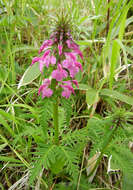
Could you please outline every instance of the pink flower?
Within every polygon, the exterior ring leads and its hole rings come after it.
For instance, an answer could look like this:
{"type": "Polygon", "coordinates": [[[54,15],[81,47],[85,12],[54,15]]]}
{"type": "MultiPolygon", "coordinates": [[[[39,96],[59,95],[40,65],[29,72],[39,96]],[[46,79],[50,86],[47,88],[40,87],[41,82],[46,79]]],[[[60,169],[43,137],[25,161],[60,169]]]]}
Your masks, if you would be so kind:
{"type": "Polygon", "coordinates": [[[59,44],[58,47],[59,52],[59,56],[61,56],[62,52],[63,46],[59,44]]]}
{"type": "Polygon", "coordinates": [[[77,58],[76,59],[76,55],[72,52],[66,52],[64,53],[66,57],[66,58],[75,62],[77,58]]]}
{"type": "Polygon", "coordinates": [[[50,61],[52,65],[55,65],[56,63],[56,57],[52,55],[51,54],[50,61]]]}
{"type": "Polygon", "coordinates": [[[63,39],[63,33],[61,33],[60,36],[60,41],[64,40],[63,39]]]}
{"type": "Polygon", "coordinates": [[[66,98],[69,98],[71,94],[71,93],[75,94],[74,91],[73,86],[72,88],[71,83],[68,82],[70,81],[64,81],[68,83],[67,85],[61,85],[61,86],[64,90],[62,92],[62,96],[66,98]]]}
{"type": "Polygon", "coordinates": [[[52,55],[50,57],[50,50],[46,50],[44,54],[41,59],[42,60],[39,60],[40,65],[39,66],[41,74],[42,73],[44,65],[48,68],[50,63],[54,65],[55,63],[56,65],[56,57],[52,55]]]}
{"type": "Polygon", "coordinates": [[[72,83],[79,88],[79,86],[77,80],[72,80],[72,83]]]}
{"type": "Polygon", "coordinates": [[[50,53],[50,50],[46,50],[43,55],[42,57],[43,61],[50,53]]]}
{"type": "Polygon", "coordinates": [[[74,63],[76,67],[78,67],[83,73],[83,70],[82,66],[80,62],[76,62],[74,63]]]}
{"type": "Polygon", "coordinates": [[[68,48],[73,49],[79,49],[79,46],[77,44],[70,40],[68,40],[66,41],[68,48]]]}
{"type": "Polygon", "coordinates": [[[74,62],[72,62],[69,60],[64,60],[62,63],[63,67],[69,70],[70,74],[70,75],[73,79],[78,72],[79,72],[79,68],[76,66],[75,66],[74,62]]]}
{"type": "Polygon", "coordinates": [[[53,55],[50,56],[50,50],[46,50],[42,57],[37,57],[33,58],[32,62],[31,66],[32,65],[36,62],[39,62],[39,67],[41,74],[43,71],[44,64],[48,69],[50,63],[53,65],[57,64],[56,63],[56,57],[53,55]]]}
{"type": "Polygon", "coordinates": [[[78,44],[75,43],[68,29],[64,29],[64,25],[63,27],[61,26],[62,27],[57,27],[57,31],[53,32],[48,40],[45,40],[41,46],[39,50],[39,55],[42,51],[43,52],[40,57],[35,57],[32,61],[32,65],[37,62],[39,63],[39,69],[42,74],[43,74],[43,69],[45,66],[48,70],[47,74],[45,71],[45,75],[47,75],[47,79],[44,80],[38,91],[38,95],[42,94],[42,98],[48,97],[52,96],[53,92],[55,92],[62,89],[62,96],[66,98],[69,98],[71,94],[75,94],[73,86],[79,87],[78,84],[77,80],[74,80],[75,75],[81,70],[82,72],[83,70],[81,63],[78,61],[79,55],[83,60],[83,56],[78,44]],[[51,63],[51,67],[49,69],[49,67],[51,63]],[[56,85],[53,85],[55,81],[56,85]],[[51,80],[48,79],[50,76],[51,80]],[[52,83],[51,85],[51,81],[52,79],[52,83]]]}
{"type": "Polygon", "coordinates": [[[44,60],[44,63],[47,68],[48,68],[51,61],[51,58],[49,54],[44,60]]]}
{"type": "Polygon", "coordinates": [[[78,49],[75,49],[74,52],[80,56],[83,61],[83,56],[82,52],[78,49]]]}
{"type": "Polygon", "coordinates": [[[62,83],[66,84],[70,86],[71,86],[71,81],[69,80],[67,81],[63,81],[62,83]]]}
{"type": "Polygon", "coordinates": [[[34,57],[32,60],[31,66],[36,62],[40,61],[42,59],[39,57],[34,57]]]}
{"type": "Polygon", "coordinates": [[[51,40],[45,40],[39,50],[39,54],[44,50],[52,45],[53,45],[53,41],[51,40]]]}
{"type": "Polygon", "coordinates": [[[42,73],[44,65],[48,68],[48,67],[50,63],[50,57],[49,53],[50,55],[50,50],[46,50],[45,52],[39,61],[40,64],[39,65],[40,72],[42,73]]]}
{"type": "Polygon", "coordinates": [[[70,74],[71,77],[74,78],[77,72],[78,73],[80,68],[81,71],[83,71],[81,63],[77,62],[76,58],[76,54],[72,52],[66,52],[64,53],[66,57],[66,61],[65,59],[62,63],[63,67],[69,70],[70,74]]]}
{"type": "Polygon", "coordinates": [[[45,63],[43,62],[45,61],[40,60],[39,63],[39,69],[42,74],[43,72],[43,68],[45,63]]]}
{"type": "Polygon", "coordinates": [[[63,97],[68,98],[70,97],[71,93],[75,94],[74,90],[72,86],[72,83],[78,87],[78,82],[75,80],[71,80],[73,81],[67,80],[69,81],[63,81],[62,83],[66,84],[65,85],[61,84],[62,85],[58,85],[63,88],[62,95],[63,97]]]}
{"type": "Polygon", "coordinates": [[[58,64],[58,65],[57,69],[52,72],[52,78],[56,79],[58,81],[62,81],[62,79],[67,77],[68,75],[66,71],[62,68],[61,64],[58,64]]]}
{"type": "Polygon", "coordinates": [[[70,80],[72,81],[69,80],[67,81],[63,81],[63,83],[68,85],[71,86],[73,84],[71,84],[72,82],[75,86],[79,87],[78,84],[77,80],[70,80]]]}
{"type": "Polygon", "coordinates": [[[42,88],[42,98],[49,97],[51,97],[53,93],[53,90],[49,88],[42,88]]]}
{"type": "Polygon", "coordinates": [[[69,48],[73,50],[74,50],[75,53],[80,56],[83,61],[83,55],[79,48],[79,46],[74,42],[70,40],[68,40],[66,41],[68,48],[69,48]]]}
{"type": "Polygon", "coordinates": [[[52,89],[48,88],[49,84],[50,86],[51,81],[49,79],[45,79],[43,83],[43,85],[41,85],[38,91],[38,94],[39,96],[42,91],[42,98],[47,97],[48,97],[52,96],[53,92],[52,89]]]}

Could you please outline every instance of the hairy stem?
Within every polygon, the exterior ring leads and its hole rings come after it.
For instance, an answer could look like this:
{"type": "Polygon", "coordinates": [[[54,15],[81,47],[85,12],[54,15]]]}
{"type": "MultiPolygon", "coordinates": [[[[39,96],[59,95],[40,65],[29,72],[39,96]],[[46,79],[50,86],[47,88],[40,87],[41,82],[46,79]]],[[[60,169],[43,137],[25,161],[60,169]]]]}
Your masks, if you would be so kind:
{"type": "Polygon", "coordinates": [[[58,120],[58,99],[57,97],[53,106],[53,115],[54,127],[55,131],[54,138],[54,143],[57,145],[59,145],[59,133],[58,120]]]}

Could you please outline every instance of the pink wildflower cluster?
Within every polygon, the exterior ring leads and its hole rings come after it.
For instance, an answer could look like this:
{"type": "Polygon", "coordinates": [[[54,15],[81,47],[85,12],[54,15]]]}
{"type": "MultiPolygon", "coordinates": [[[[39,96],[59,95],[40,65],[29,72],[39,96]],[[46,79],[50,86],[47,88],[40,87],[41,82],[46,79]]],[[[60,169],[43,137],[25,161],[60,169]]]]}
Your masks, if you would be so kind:
{"type": "Polygon", "coordinates": [[[71,94],[75,94],[73,87],[74,84],[78,87],[78,82],[74,79],[76,74],[81,70],[82,71],[83,71],[81,63],[77,61],[78,55],[83,61],[83,56],[81,51],[80,50],[78,45],[73,41],[72,37],[69,32],[64,34],[62,31],[62,33],[54,32],[51,36],[49,40],[45,40],[41,46],[39,50],[39,54],[43,55],[38,57],[33,58],[31,66],[32,65],[36,62],[39,62],[39,68],[41,73],[43,74],[43,71],[44,67],[48,68],[52,67],[52,70],[49,76],[43,80],[43,84],[39,87],[38,94],[39,96],[41,92],[42,94],[42,98],[52,96],[54,89],[58,90],[62,89],[62,96],[66,98],[69,98],[71,94]],[[54,81],[56,81],[55,85],[53,88],[52,83],[54,81]]]}

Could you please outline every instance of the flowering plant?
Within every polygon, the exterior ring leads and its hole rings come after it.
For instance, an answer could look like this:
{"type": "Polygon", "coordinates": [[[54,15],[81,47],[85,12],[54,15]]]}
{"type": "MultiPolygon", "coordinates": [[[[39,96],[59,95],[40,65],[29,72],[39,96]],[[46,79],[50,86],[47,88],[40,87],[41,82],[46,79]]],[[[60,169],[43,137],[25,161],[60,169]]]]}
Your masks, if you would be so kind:
{"type": "Polygon", "coordinates": [[[81,63],[77,60],[79,56],[81,60],[83,60],[83,56],[81,51],[80,51],[79,47],[74,41],[71,34],[70,33],[69,25],[67,21],[63,16],[60,21],[57,22],[57,24],[56,28],[53,32],[50,37],[50,39],[44,41],[39,50],[39,55],[38,57],[34,57],[32,61],[31,66],[37,62],[39,62],[39,69],[42,75],[43,77],[44,75],[43,83],[40,87],[38,91],[38,95],[42,94],[42,98],[48,98],[55,94],[54,98],[53,113],[53,119],[55,131],[54,134],[54,141],[57,146],[59,144],[58,113],[58,106],[59,98],[57,98],[61,95],[67,99],[69,98],[71,94],[75,94],[73,86],[74,84],[77,88],[78,86],[78,82],[79,81],[75,80],[75,76],[80,70],[83,71],[81,63]],[[44,68],[48,70],[44,74],[44,68]]]}
{"type": "Polygon", "coordinates": [[[77,61],[78,55],[83,61],[83,56],[81,51],[80,51],[79,47],[74,41],[70,33],[66,28],[67,28],[65,24],[61,26],[60,25],[58,26],[56,31],[54,31],[50,37],[50,39],[44,41],[39,50],[39,54],[43,54],[41,56],[33,58],[31,66],[32,65],[36,62],[39,62],[39,69],[43,76],[43,71],[44,67],[45,67],[51,71],[49,75],[45,76],[44,80],[43,78],[43,83],[40,87],[38,91],[38,94],[42,93],[42,98],[49,97],[51,97],[55,91],[62,91],[61,93],[63,97],[68,98],[69,98],[71,94],[75,94],[73,87],[73,85],[77,86],[78,88],[78,83],[76,79],[75,81],[75,76],[80,70],[83,71],[81,63],[77,61]]]}

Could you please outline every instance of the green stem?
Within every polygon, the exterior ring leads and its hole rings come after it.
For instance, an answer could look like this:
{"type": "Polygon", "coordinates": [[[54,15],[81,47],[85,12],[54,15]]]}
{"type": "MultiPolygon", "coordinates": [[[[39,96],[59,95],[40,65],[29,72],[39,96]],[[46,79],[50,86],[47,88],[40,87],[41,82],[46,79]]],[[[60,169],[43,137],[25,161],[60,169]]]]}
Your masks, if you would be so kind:
{"type": "Polygon", "coordinates": [[[58,120],[58,99],[57,97],[53,106],[53,115],[54,127],[55,131],[54,138],[54,143],[57,145],[59,145],[59,133],[58,120]]]}

